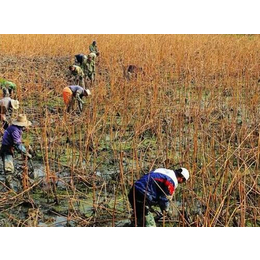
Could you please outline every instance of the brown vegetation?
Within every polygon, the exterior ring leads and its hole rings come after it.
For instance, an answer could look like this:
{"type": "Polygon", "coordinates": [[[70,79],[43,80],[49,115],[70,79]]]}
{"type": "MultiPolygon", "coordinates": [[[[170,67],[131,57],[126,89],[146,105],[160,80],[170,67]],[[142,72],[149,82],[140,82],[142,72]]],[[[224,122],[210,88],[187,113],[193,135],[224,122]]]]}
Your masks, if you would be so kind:
{"type": "MultiPolygon", "coordinates": [[[[77,197],[77,183],[84,181],[93,195],[93,205],[101,210],[102,205],[97,203],[106,183],[101,184],[96,182],[96,172],[115,171],[114,194],[114,210],[105,209],[113,224],[117,215],[118,194],[123,201],[125,212],[129,210],[126,194],[129,187],[138,177],[152,169],[163,166],[172,167],[178,164],[189,169],[191,173],[191,179],[184,188],[178,188],[176,198],[182,206],[179,210],[179,221],[174,222],[181,226],[259,226],[260,217],[259,194],[259,159],[260,149],[259,122],[260,114],[259,83],[260,37],[256,35],[83,35],[0,35],[0,76],[12,81],[18,85],[18,98],[21,102],[21,111],[26,113],[34,123],[31,133],[27,138],[33,142],[46,167],[48,181],[55,178],[57,172],[66,167],[70,170],[70,188],[76,192],[70,198],[77,197]],[[88,53],[88,47],[94,38],[101,52],[97,68],[97,80],[92,90],[93,95],[87,100],[82,114],[65,115],[62,99],[62,89],[69,84],[67,67],[73,62],[75,53],[88,53]],[[124,67],[132,64],[141,67],[145,73],[127,81],[122,73],[124,67]]],[[[93,225],[83,221],[83,225],[93,225]]]]}

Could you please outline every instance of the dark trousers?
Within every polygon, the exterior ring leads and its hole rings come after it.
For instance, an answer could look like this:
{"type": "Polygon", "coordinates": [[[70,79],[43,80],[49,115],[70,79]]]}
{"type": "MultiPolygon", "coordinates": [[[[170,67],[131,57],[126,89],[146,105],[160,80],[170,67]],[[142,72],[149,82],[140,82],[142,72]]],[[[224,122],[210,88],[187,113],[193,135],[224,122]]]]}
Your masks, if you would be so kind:
{"type": "Polygon", "coordinates": [[[130,190],[128,197],[130,203],[133,209],[133,219],[134,217],[133,224],[136,226],[143,227],[146,225],[145,216],[147,216],[149,212],[149,203],[146,199],[144,194],[135,189],[134,185],[130,190]]]}

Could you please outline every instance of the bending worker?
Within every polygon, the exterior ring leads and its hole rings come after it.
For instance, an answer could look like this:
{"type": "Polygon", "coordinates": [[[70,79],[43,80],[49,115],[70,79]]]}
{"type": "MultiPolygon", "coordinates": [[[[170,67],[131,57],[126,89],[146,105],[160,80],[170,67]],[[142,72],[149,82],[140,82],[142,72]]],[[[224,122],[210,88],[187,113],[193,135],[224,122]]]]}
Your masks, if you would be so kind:
{"type": "Polygon", "coordinates": [[[0,100],[0,119],[2,123],[3,129],[5,129],[6,130],[8,126],[8,121],[7,123],[6,117],[8,113],[11,115],[13,111],[13,110],[17,110],[19,107],[19,101],[17,100],[12,99],[9,97],[4,97],[4,98],[0,100]]]}
{"type": "Polygon", "coordinates": [[[95,78],[95,60],[93,59],[93,55],[88,54],[86,62],[83,63],[83,68],[86,78],[86,79],[91,81],[91,85],[94,82],[95,78]]]}
{"type": "Polygon", "coordinates": [[[189,173],[187,169],[183,168],[178,169],[173,171],[168,169],[163,168],[159,168],[149,173],[144,175],[138,180],[134,184],[130,191],[128,196],[129,200],[134,212],[134,220],[135,226],[155,227],[156,225],[153,215],[150,211],[152,206],[159,206],[163,214],[164,213],[169,211],[170,202],[175,190],[180,183],[187,181],[189,177],[189,173]]]}
{"type": "Polygon", "coordinates": [[[81,87],[85,88],[84,73],[81,67],[76,65],[72,65],[74,66],[69,66],[69,69],[74,77],[75,77],[75,83],[76,85],[80,85],[81,87]]]}
{"type": "Polygon", "coordinates": [[[67,107],[67,112],[70,112],[71,107],[74,105],[75,99],[76,98],[80,112],[82,112],[84,101],[81,99],[85,96],[89,96],[91,94],[89,89],[85,89],[80,86],[76,85],[71,85],[73,86],[65,87],[63,90],[63,96],[64,102],[67,107]]]}
{"type": "Polygon", "coordinates": [[[90,57],[92,61],[93,60],[95,63],[96,61],[97,55],[93,52],[91,52],[91,54],[90,52],[86,58],[90,57]]]}
{"type": "Polygon", "coordinates": [[[28,152],[27,151],[25,147],[22,143],[22,134],[30,125],[31,127],[31,122],[27,120],[27,119],[26,115],[22,114],[20,114],[16,120],[5,130],[2,142],[2,145],[0,153],[3,161],[4,174],[6,175],[6,184],[10,189],[14,189],[13,181],[14,169],[14,165],[13,160],[14,152],[15,150],[22,154],[28,158],[32,158],[32,155],[28,152]]]}
{"type": "Polygon", "coordinates": [[[0,87],[1,87],[3,91],[3,95],[4,97],[8,96],[12,96],[12,93],[16,91],[17,88],[15,83],[14,83],[10,81],[8,81],[2,78],[0,78],[0,87]]]}
{"type": "Polygon", "coordinates": [[[81,69],[82,68],[83,62],[87,60],[87,55],[82,54],[79,54],[75,55],[75,63],[80,65],[81,69]]]}

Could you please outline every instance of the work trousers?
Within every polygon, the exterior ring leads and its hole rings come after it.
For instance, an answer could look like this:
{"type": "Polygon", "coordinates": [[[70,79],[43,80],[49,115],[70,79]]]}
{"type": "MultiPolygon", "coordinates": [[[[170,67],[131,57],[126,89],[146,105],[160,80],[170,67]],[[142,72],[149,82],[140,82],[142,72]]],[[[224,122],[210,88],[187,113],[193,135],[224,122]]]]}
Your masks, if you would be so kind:
{"type": "Polygon", "coordinates": [[[156,224],[153,215],[150,211],[149,209],[151,205],[150,205],[149,201],[144,197],[146,196],[139,191],[134,188],[134,185],[130,190],[128,197],[130,203],[133,209],[134,226],[143,227],[156,227],[156,224]]]}
{"type": "Polygon", "coordinates": [[[15,169],[14,168],[13,155],[12,148],[11,148],[7,146],[2,145],[1,149],[0,154],[2,158],[3,164],[3,168],[6,181],[6,185],[10,188],[13,189],[13,185],[12,182],[15,169]]]}

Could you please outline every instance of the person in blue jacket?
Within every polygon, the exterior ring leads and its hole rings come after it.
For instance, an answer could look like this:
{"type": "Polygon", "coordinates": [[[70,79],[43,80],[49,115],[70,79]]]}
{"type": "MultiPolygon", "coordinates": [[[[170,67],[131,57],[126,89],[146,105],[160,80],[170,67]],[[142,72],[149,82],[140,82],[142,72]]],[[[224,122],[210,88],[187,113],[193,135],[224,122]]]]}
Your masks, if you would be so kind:
{"type": "Polygon", "coordinates": [[[33,156],[27,150],[22,142],[22,137],[23,131],[25,131],[32,124],[27,118],[25,114],[20,114],[5,131],[3,136],[1,149],[0,151],[0,155],[2,158],[3,164],[3,168],[6,179],[6,183],[7,187],[13,190],[14,190],[13,180],[13,176],[15,171],[13,160],[14,152],[15,150],[22,154],[26,157],[30,159],[33,156]]]}
{"type": "Polygon", "coordinates": [[[150,212],[151,206],[159,206],[162,212],[163,213],[169,211],[170,201],[178,184],[183,183],[187,181],[189,177],[189,173],[187,169],[182,168],[175,170],[171,170],[163,168],[159,168],[147,174],[143,175],[140,179],[135,182],[128,195],[129,201],[133,209],[134,213],[134,220],[135,226],[144,226],[148,227],[152,226],[156,226],[154,218],[152,213],[150,212]]]}

